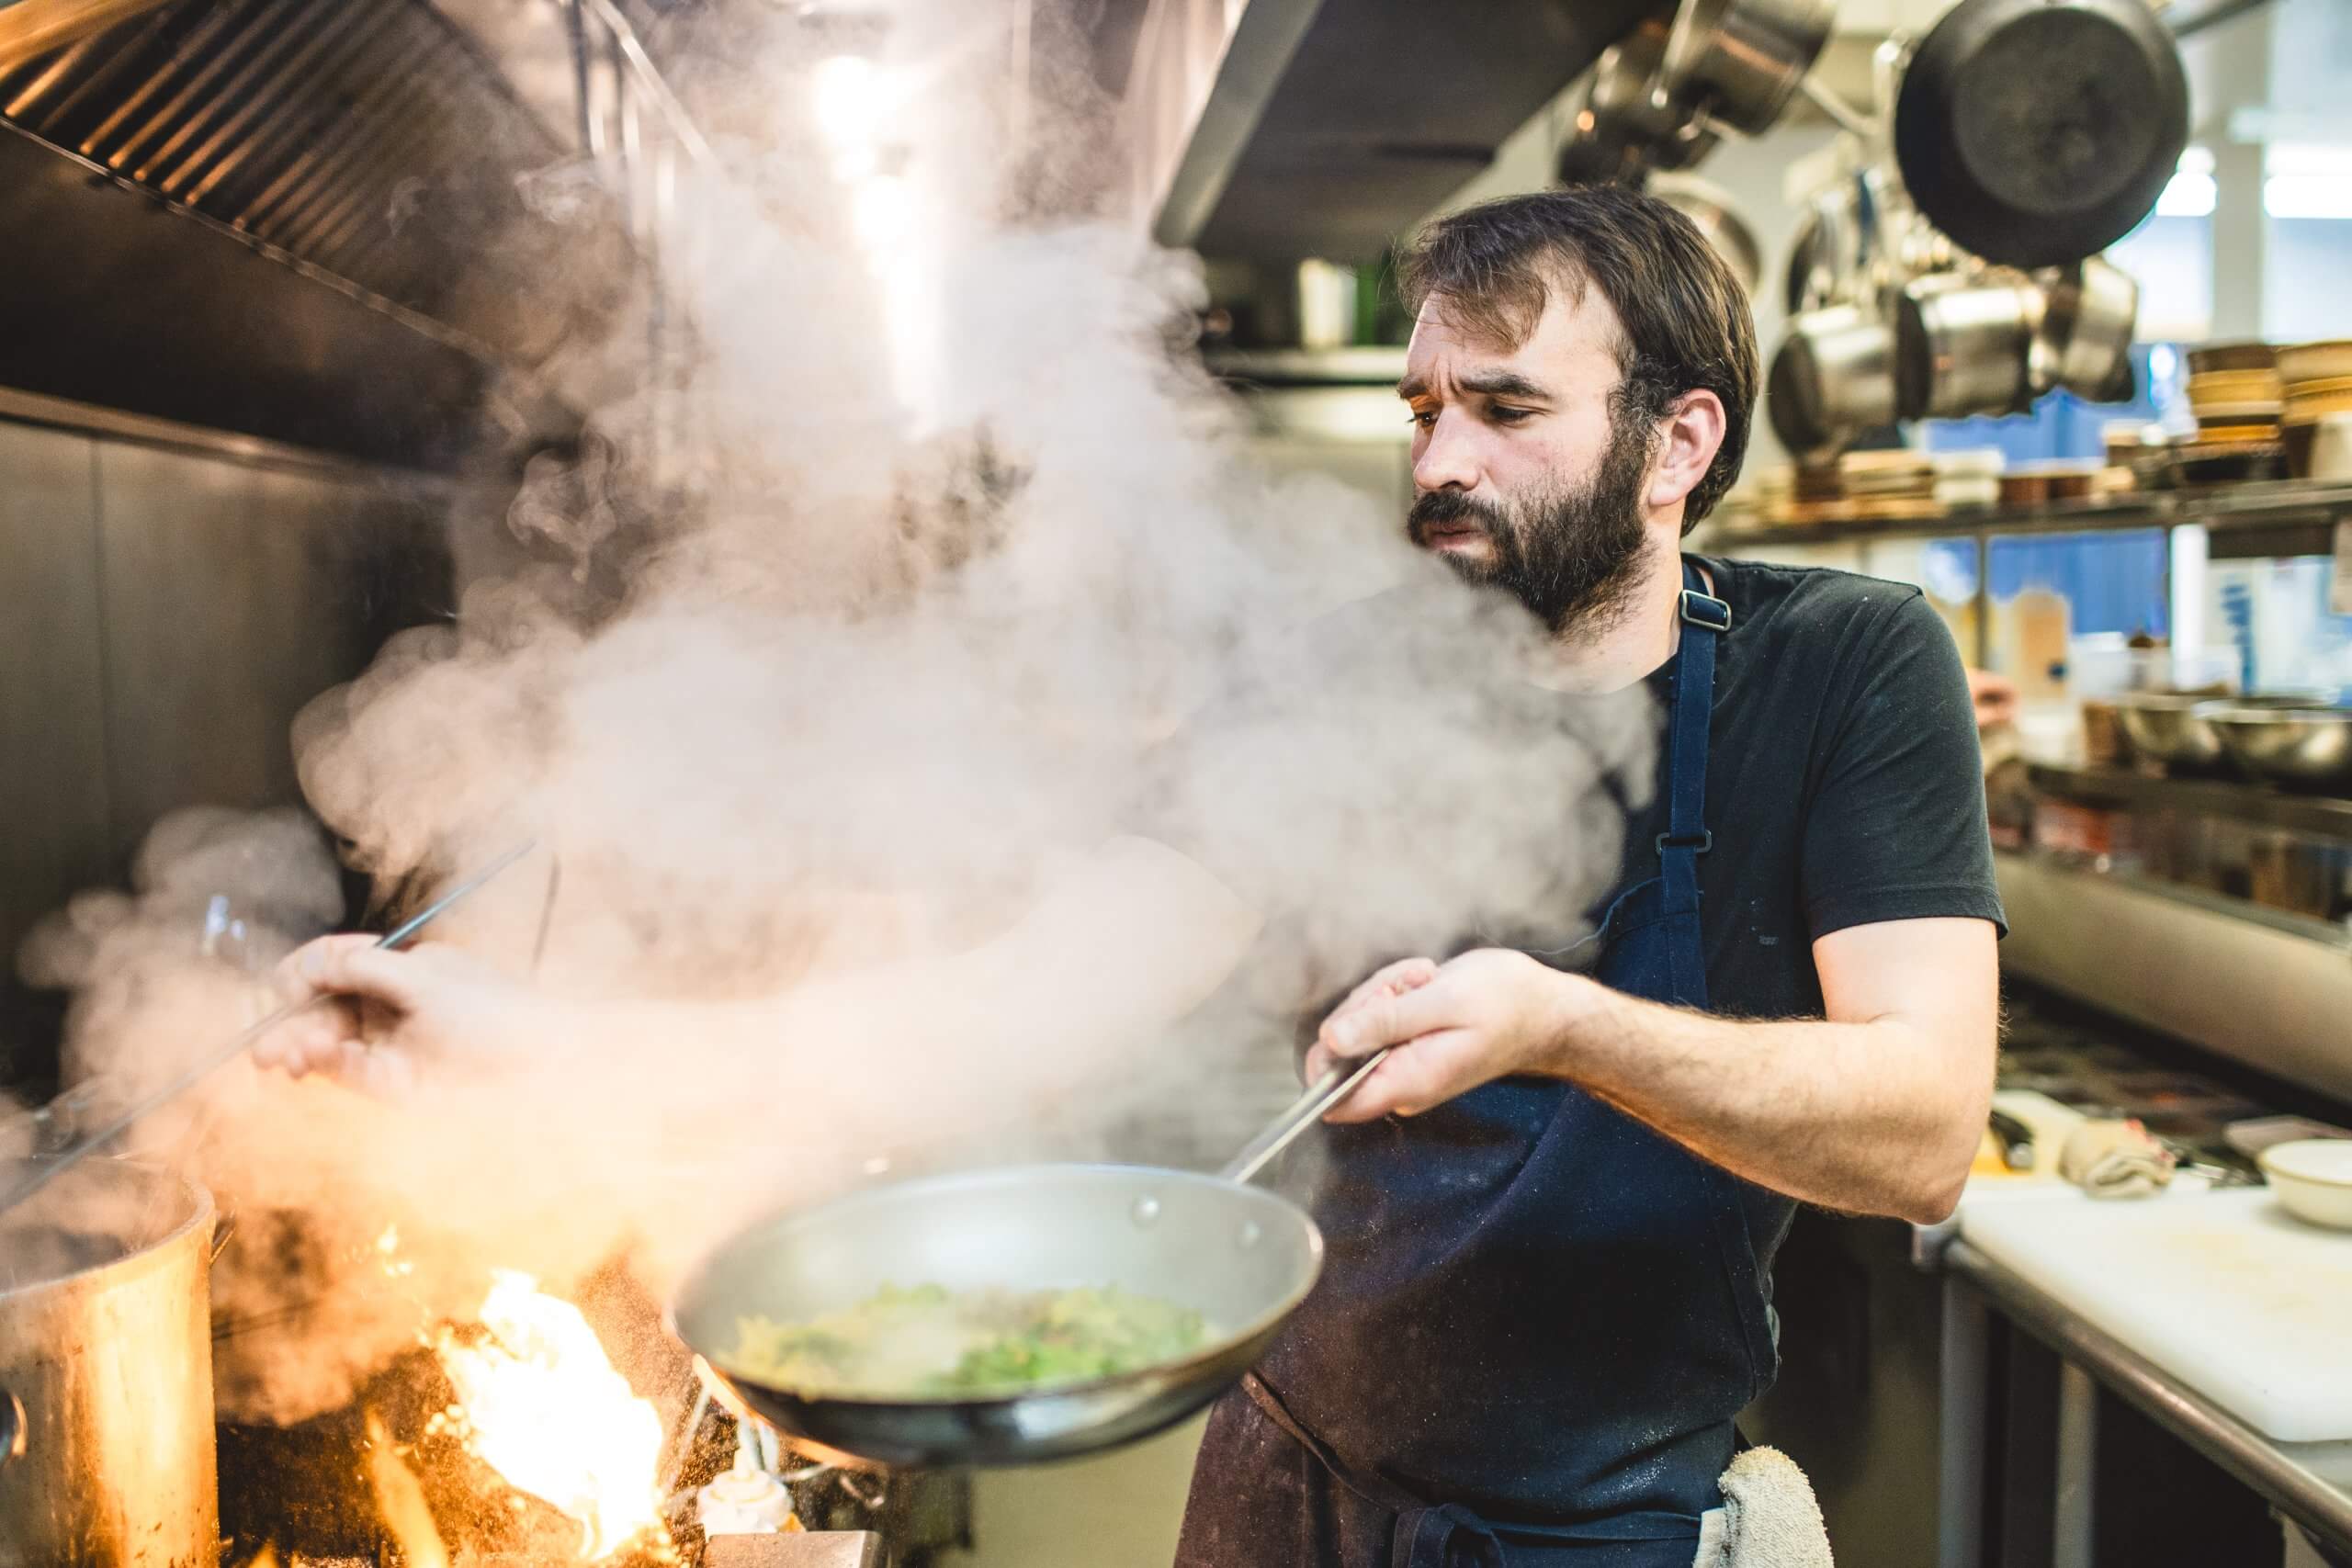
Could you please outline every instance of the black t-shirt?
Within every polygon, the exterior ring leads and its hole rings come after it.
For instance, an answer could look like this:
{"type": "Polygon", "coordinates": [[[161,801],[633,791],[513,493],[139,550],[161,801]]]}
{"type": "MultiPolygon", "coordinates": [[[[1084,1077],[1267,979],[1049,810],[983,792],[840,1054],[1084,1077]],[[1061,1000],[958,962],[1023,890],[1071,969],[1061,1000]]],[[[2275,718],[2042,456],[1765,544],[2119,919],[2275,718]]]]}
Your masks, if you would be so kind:
{"type": "MultiPolygon", "coordinates": [[[[1953,639],[1917,588],[1839,571],[1699,558],[1733,619],[1720,644],[1711,726],[1705,818],[1714,846],[1699,863],[1710,1011],[1745,1017],[1820,1017],[1824,1005],[1810,944],[1840,929],[1889,920],[1950,916],[2004,922],[1993,867],[1972,698],[1953,639]]],[[[1667,825],[1662,790],[1627,822],[1625,876],[1636,880],[1656,871],[1655,840],[1667,825]]],[[[1661,703],[1679,657],[1647,678],[1661,703]]]]}
{"type": "MultiPolygon", "coordinates": [[[[1679,658],[1649,675],[1641,695],[1566,696],[1465,664],[1466,635],[1506,640],[1525,615],[1497,594],[1467,594],[1450,580],[1352,604],[1318,622],[1267,678],[1204,714],[1170,752],[1178,761],[1149,829],[1204,862],[1272,919],[1258,965],[1271,965],[1310,1012],[1383,958],[1493,943],[1521,947],[1579,968],[1597,950],[1573,946],[1606,904],[1605,890],[1651,876],[1666,814],[1663,705],[1679,658]],[[1354,818],[1370,850],[1354,855],[1306,843],[1330,821],[1354,818]],[[1412,903],[1419,887],[1447,927],[1349,918],[1412,903]],[[1430,698],[1430,666],[1460,669],[1459,697],[1430,698]]],[[[1810,944],[1852,925],[1934,916],[2003,919],[1993,871],[1972,701],[1951,635],[1916,588],[1838,571],[1701,558],[1733,620],[1719,647],[1704,813],[1713,849],[1699,862],[1710,1011],[1741,1017],[1820,1017],[1824,1006],[1810,944]]]]}

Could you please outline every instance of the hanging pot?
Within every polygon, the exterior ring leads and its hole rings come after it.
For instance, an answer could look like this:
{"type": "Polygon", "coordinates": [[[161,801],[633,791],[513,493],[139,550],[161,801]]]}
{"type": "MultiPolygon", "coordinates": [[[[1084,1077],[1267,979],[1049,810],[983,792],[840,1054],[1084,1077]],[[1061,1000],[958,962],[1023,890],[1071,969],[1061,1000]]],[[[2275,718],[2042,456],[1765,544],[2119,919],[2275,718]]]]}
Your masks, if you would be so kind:
{"type": "MultiPolygon", "coordinates": [[[[162,1171],[113,1160],[89,1160],[0,1219],[0,1564],[11,1568],[211,1568],[219,1553],[208,1282],[215,1235],[213,1202],[204,1190],[162,1171]]],[[[0,1190],[13,1190],[32,1162],[0,1159],[0,1190]]]]}
{"type": "Polygon", "coordinates": [[[1710,118],[1751,136],[1764,132],[1779,116],[1826,43],[1835,12],[1835,0],[1682,0],[1666,44],[1662,62],[1662,86],[1670,98],[1703,112],[1710,118]]]}
{"type": "Polygon", "coordinates": [[[2130,276],[2098,255],[2069,267],[2054,269],[2039,279],[2046,302],[2041,328],[2035,335],[2030,355],[2030,378],[2035,391],[2062,388],[2091,401],[2129,401],[2135,389],[2130,350],[2136,324],[2139,287],[2130,276]]]}
{"type": "Polygon", "coordinates": [[[2029,268],[2069,264],[2097,254],[2129,232],[2150,210],[2173,173],[2188,135],[2188,90],[2175,41],[2143,0],[1961,0],[1922,39],[1905,70],[1895,106],[1893,142],[1903,177],[1922,213],[1965,249],[1989,261],[2029,268]]]}
{"type": "Polygon", "coordinates": [[[1605,51],[1597,62],[1572,133],[1560,151],[1557,175],[1563,185],[1638,179],[1650,170],[1682,170],[1698,162],[1717,144],[1718,137],[1690,109],[1664,94],[1658,80],[1665,40],[1664,30],[1652,23],[1605,51]]]}
{"type": "Polygon", "coordinates": [[[1766,407],[1776,434],[1793,456],[1815,460],[1832,455],[1866,429],[1893,423],[1897,416],[1894,333],[1886,321],[1854,306],[1840,305],[1792,316],[1768,376],[1766,407]]]}
{"type": "Polygon", "coordinates": [[[1993,270],[1973,276],[1945,273],[1915,279],[1897,294],[1894,323],[1897,407],[1903,419],[2015,412],[2030,402],[2028,352],[2044,314],[2041,296],[2031,280],[2019,274],[1993,270]]]}

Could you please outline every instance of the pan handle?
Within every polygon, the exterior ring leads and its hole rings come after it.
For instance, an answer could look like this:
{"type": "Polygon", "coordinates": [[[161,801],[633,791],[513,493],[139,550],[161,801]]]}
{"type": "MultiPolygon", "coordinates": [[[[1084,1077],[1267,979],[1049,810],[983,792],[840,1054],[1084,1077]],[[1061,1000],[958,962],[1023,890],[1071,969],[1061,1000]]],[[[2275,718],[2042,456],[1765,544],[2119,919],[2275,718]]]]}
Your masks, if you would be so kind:
{"type": "Polygon", "coordinates": [[[1385,1058],[1391,1048],[1382,1048],[1357,1063],[1334,1066],[1323,1074],[1217,1173],[1223,1179],[1245,1183],[1357,1086],[1385,1058]]]}

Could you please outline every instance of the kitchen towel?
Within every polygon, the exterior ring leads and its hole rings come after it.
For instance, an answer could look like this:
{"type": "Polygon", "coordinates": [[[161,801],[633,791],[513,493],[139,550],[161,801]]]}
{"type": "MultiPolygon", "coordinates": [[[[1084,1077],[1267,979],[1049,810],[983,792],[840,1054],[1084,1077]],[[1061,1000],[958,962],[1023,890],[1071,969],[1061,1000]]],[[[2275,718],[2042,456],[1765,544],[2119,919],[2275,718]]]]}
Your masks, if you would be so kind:
{"type": "Polygon", "coordinates": [[[1832,1568],[1833,1560],[1826,1529],[1813,1489],[1803,1471],[1780,1450],[1763,1447],[1747,1450],[1736,1456],[1719,1482],[1724,1506],[1702,1516],[1702,1536],[1693,1568],[1832,1568]]]}

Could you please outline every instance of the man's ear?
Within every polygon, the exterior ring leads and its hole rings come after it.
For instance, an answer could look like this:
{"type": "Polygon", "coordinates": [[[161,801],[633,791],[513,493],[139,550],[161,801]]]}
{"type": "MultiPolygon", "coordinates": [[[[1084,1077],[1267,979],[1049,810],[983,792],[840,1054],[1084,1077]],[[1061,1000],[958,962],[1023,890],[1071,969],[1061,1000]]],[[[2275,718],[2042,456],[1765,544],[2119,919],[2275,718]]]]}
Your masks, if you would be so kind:
{"type": "Polygon", "coordinates": [[[1723,443],[1727,425],[1726,414],[1717,395],[1701,388],[1683,393],[1661,423],[1663,439],[1651,468],[1644,499],[1646,507],[1656,512],[1679,507],[1706,476],[1723,443]]]}

